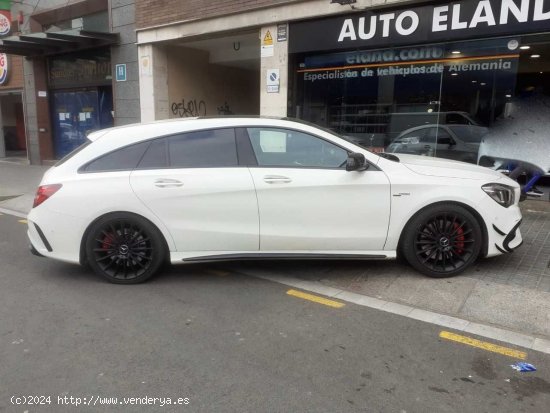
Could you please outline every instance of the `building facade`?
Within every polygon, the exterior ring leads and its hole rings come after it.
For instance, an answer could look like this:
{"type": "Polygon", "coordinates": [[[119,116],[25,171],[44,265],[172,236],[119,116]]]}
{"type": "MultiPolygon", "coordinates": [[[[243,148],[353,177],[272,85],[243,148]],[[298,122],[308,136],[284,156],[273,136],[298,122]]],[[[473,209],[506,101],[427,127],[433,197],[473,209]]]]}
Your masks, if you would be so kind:
{"type": "MultiPolygon", "coordinates": [[[[16,28],[6,37],[0,38],[0,50],[21,65],[17,73],[21,78],[20,90],[24,90],[21,102],[24,131],[24,146],[18,136],[16,151],[12,151],[12,144],[8,148],[8,154],[0,152],[0,156],[13,155],[26,159],[33,164],[49,164],[62,157],[85,141],[87,133],[98,129],[140,121],[139,87],[135,22],[135,6],[133,0],[30,0],[23,2],[3,1],[10,6],[12,26],[16,28]]],[[[2,113],[7,113],[13,105],[1,97],[2,113]]]]}
{"type": "Polygon", "coordinates": [[[307,1],[220,1],[215,3],[196,0],[186,2],[168,1],[160,3],[143,1],[136,2],[136,21],[142,120],[221,114],[290,116],[315,123],[346,136],[371,150],[444,157],[506,169],[515,166],[504,164],[504,159],[519,159],[531,163],[529,169],[549,171],[550,139],[547,135],[550,101],[550,0],[537,0],[393,1],[360,0],[354,1],[311,0],[307,1]]]}

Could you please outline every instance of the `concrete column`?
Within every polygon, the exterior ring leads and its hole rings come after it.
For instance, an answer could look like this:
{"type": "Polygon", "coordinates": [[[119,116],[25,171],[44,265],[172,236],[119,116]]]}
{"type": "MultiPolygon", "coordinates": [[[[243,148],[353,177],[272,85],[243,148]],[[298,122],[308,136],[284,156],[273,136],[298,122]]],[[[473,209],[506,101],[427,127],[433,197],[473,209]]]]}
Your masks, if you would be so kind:
{"type": "Polygon", "coordinates": [[[3,122],[2,111],[1,98],[0,100],[0,158],[4,158],[6,156],[5,149],[5,140],[3,128],[3,122]]]}
{"type": "Polygon", "coordinates": [[[23,65],[25,84],[24,93],[25,95],[23,100],[24,102],[25,124],[27,139],[27,152],[30,163],[34,165],[40,165],[41,162],[37,113],[37,93],[34,74],[34,64],[32,60],[24,58],[23,61],[23,65]]]}
{"type": "Polygon", "coordinates": [[[146,44],[138,46],[139,72],[139,81],[141,112],[141,122],[147,122],[169,118],[169,100],[167,76],[167,56],[165,50],[159,45],[146,44]]]}
{"type": "Polygon", "coordinates": [[[261,57],[260,88],[260,115],[265,116],[280,116],[287,117],[288,83],[288,41],[277,42],[277,24],[261,27],[259,43],[265,47],[263,52],[265,57],[261,57]],[[280,84],[278,93],[267,93],[267,74],[270,69],[279,69],[280,84]],[[271,50],[266,43],[266,39],[271,37],[273,46],[271,50]],[[269,36],[266,35],[269,30],[269,36]],[[267,56],[272,53],[272,56],[267,56]]]}

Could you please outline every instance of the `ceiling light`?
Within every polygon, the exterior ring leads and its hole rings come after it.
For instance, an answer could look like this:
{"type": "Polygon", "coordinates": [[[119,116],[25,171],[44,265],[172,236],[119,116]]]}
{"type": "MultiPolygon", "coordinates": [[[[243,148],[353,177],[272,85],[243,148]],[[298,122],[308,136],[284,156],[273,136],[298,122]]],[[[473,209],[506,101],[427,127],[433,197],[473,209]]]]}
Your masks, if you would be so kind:
{"type": "Polygon", "coordinates": [[[487,83],[484,82],[480,83],[481,86],[485,86],[486,84],[487,83]]]}
{"type": "Polygon", "coordinates": [[[538,54],[534,54],[529,57],[533,58],[540,58],[540,55],[538,54]]]}
{"type": "Polygon", "coordinates": [[[458,73],[452,73],[451,76],[458,76],[458,73]]]}
{"type": "Polygon", "coordinates": [[[472,83],[475,83],[473,84],[477,83],[477,80],[472,80],[472,83]]]}
{"type": "Polygon", "coordinates": [[[526,50],[530,49],[530,46],[526,45],[522,46],[519,48],[522,50],[526,50]]]}
{"type": "Polygon", "coordinates": [[[506,98],[510,98],[513,97],[509,94],[505,95],[506,98]]]}
{"type": "Polygon", "coordinates": [[[450,53],[454,54],[460,54],[461,52],[457,50],[455,50],[450,53]]]}

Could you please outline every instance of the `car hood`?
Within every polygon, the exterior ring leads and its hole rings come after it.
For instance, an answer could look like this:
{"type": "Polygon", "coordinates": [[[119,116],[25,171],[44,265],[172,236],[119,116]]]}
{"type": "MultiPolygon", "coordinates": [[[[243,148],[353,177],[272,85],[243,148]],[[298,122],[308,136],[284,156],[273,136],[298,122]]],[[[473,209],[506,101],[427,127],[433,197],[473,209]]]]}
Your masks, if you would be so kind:
{"type": "Polygon", "coordinates": [[[401,163],[413,172],[423,175],[443,177],[484,180],[499,180],[505,176],[493,170],[468,163],[433,157],[404,154],[398,154],[401,163]]]}

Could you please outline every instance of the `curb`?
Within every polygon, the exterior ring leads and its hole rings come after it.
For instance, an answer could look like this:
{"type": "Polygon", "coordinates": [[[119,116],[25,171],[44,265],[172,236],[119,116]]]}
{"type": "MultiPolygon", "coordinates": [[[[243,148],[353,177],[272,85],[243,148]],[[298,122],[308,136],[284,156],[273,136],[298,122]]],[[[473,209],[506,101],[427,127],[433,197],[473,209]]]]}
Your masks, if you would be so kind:
{"type": "Polygon", "coordinates": [[[17,211],[0,207],[0,213],[11,215],[21,218],[25,218],[26,219],[28,214],[20,211],[17,211]]]}
{"type": "Polygon", "coordinates": [[[289,277],[266,275],[256,275],[246,274],[255,277],[305,290],[358,305],[375,309],[421,321],[492,339],[548,354],[550,354],[550,340],[540,338],[526,334],[515,332],[492,326],[473,322],[467,320],[417,308],[410,306],[383,300],[327,286],[314,282],[289,277]]]}

